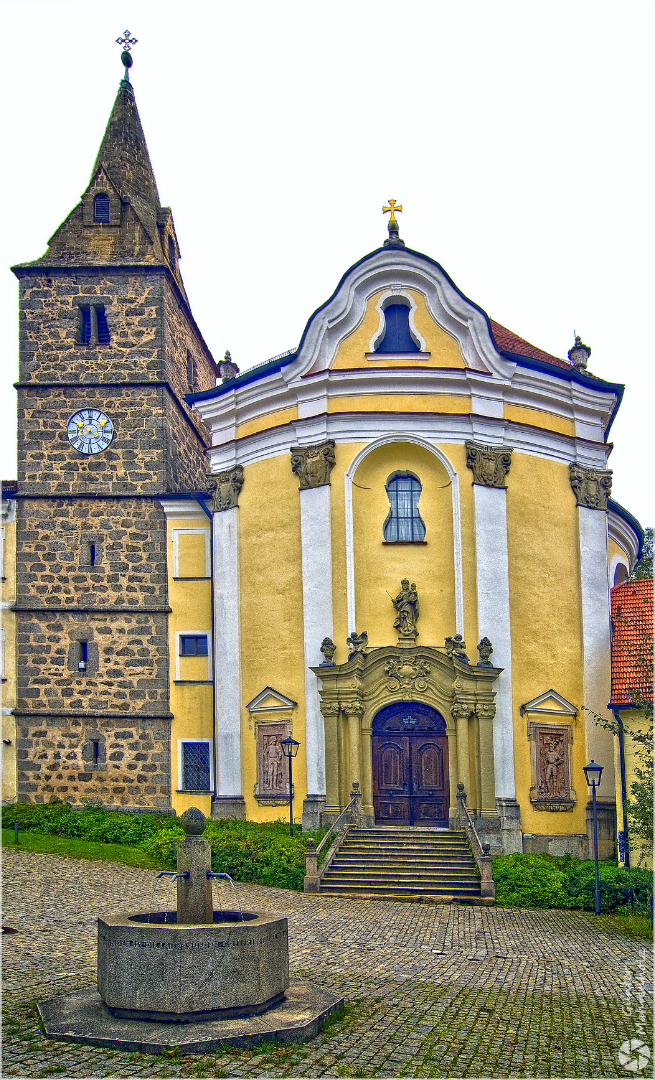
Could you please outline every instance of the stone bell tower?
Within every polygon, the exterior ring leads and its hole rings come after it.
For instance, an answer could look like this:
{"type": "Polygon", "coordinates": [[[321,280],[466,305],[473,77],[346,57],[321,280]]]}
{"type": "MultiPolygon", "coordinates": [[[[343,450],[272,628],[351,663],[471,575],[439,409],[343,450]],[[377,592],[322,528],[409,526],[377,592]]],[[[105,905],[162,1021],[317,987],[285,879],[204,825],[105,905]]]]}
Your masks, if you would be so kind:
{"type": "Polygon", "coordinates": [[[183,398],[188,392],[214,387],[216,367],[190,310],[179,268],[180,251],[170,209],[161,205],[129,74],[131,55],[123,53],[125,70],[86,191],[50,240],[44,256],[12,268],[20,282],[20,371],[18,387],[17,661],[19,674],[17,703],[18,801],[48,801],[56,797],[78,804],[100,799],[107,806],[167,809],[171,804],[166,551],[165,521],[157,494],[204,489],[206,432],[183,398]]]}

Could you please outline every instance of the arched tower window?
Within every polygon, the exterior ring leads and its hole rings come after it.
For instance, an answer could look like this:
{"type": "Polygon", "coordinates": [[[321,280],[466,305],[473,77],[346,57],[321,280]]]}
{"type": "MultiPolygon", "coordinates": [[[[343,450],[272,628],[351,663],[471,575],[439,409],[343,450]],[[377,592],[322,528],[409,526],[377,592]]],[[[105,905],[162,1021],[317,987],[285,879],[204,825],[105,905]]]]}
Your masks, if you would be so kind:
{"type": "Polygon", "coordinates": [[[94,199],[94,221],[98,223],[110,223],[110,206],[109,197],[104,193],[98,193],[94,199]]]}
{"type": "Polygon", "coordinates": [[[384,540],[392,542],[416,542],[424,540],[426,529],[419,512],[418,505],[422,486],[417,476],[408,472],[395,472],[388,478],[385,489],[390,503],[390,510],[383,527],[384,540]]]}
{"type": "Polygon", "coordinates": [[[412,336],[409,324],[409,318],[410,310],[406,303],[390,303],[384,308],[385,326],[385,331],[382,339],[375,349],[375,353],[416,353],[422,351],[412,336]]]}
{"type": "Polygon", "coordinates": [[[168,257],[169,263],[172,269],[175,270],[176,264],[176,250],[175,243],[171,235],[169,233],[168,240],[168,257]]]}
{"type": "Polygon", "coordinates": [[[628,580],[629,574],[627,567],[623,563],[619,562],[616,567],[614,574],[613,586],[619,585],[628,580]]]}

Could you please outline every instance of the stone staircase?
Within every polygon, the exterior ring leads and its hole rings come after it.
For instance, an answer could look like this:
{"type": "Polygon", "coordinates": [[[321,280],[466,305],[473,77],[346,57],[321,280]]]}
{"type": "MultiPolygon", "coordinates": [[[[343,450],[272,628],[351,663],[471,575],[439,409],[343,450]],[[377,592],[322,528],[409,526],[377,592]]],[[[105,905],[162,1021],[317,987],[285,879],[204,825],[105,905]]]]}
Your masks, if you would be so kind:
{"type": "Polygon", "coordinates": [[[351,829],[321,877],[320,890],[321,894],[345,894],[365,897],[382,895],[402,899],[417,899],[433,897],[447,897],[467,903],[494,903],[481,898],[480,877],[464,831],[429,828],[376,827],[367,829],[351,829]]]}

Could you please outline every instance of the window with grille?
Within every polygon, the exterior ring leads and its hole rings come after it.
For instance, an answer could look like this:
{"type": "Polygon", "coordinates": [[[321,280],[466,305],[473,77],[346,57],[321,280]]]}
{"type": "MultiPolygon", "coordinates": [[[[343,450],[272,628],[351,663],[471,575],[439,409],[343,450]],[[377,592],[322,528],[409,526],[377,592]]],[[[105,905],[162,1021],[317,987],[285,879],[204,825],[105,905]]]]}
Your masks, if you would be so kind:
{"type": "Polygon", "coordinates": [[[84,344],[90,344],[92,335],[91,320],[91,310],[90,306],[80,306],[80,342],[84,344]]]}
{"type": "Polygon", "coordinates": [[[207,635],[180,635],[179,643],[180,656],[208,656],[208,640],[207,635]]]}
{"type": "Polygon", "coordinates": [[[176,250],[175,243],[172,236],[168,235],[168,260],[170,264],[172,269],[174,270],[176,265],[176,250]]]}
{"type": "Polygon", "coordinates": [[[97,337],[98,343],[109,343],[110,339],[109,330],[104,306],[96,306],[95,310],[97,322],[97,337]]]}
{"type": "Polygon", "coordinates": [[[426,529],[419,512],[418,505],[422,487],[418,477],[411,473],[399,473],[392,474],[387,481],[386,490],[390,504],[390,510],[383,527],[384,541],[407,542],[424,541],[426,529]]]}
{"type": "Polygon", "coordinates": [[[79,339],[82,344],[110,344],[110,334],[104,305],[80,305],[80,318],[79,339]]]}
{"type": "Polygon", "coordinates": [[[103,193],[98,193],[94,199],[94,221],[98,223],[110,223],[110,204],[108,196],[103,193]]]}
{"type": "Polygon", "coordinates": [[[183,790],[198,791],[211,791],[210,743],[206,741],[201,742],[181,741],[181,782],[183,790]]]}

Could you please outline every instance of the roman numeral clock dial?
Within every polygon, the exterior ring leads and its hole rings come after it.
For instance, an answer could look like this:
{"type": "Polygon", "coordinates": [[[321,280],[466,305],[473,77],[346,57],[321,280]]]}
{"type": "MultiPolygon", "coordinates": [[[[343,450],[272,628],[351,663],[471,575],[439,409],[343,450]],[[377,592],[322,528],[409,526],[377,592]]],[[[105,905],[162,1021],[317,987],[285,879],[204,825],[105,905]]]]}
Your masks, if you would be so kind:
{"type": "Polygon", "coordinates": [[[114,429],[111,419],[104,413],[96,409],[84,409],[77,412],[70,417],[67,424],[67,435],[71,444],[75,449],[84,454],[94,454],[104,451],[110,444],[114,435],[114,429]]]}

